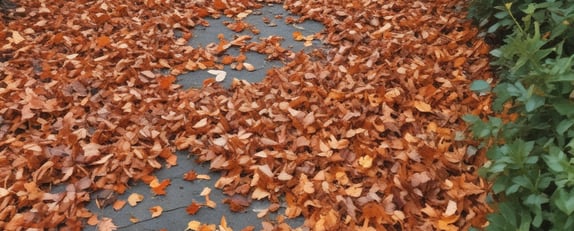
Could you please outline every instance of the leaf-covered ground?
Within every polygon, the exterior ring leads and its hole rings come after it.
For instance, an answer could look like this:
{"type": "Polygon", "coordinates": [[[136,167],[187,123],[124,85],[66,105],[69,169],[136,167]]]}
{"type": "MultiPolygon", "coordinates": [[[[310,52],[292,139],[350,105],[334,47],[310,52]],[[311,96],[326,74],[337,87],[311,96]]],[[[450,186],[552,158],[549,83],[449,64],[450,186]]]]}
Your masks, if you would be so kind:
{"type": "MultiPolygon", "coordinates": [[[[491,80],[487,56],[489,47],[477,37],[477,31],[465,17],[466,1],[303,1],[287,0],[282,3],[290,11],[301,16],[300,20],[313,19],[325,24],[325,31],[313,36],[330,46],[308,54],[292,52],[280,46],[280,39],[252,40],[242,38],[214,41],[215,46],[191,47],[186,44],[195,25],[206,24],[205,17],[227,15],[238,18],[266,3],[246,0],[234,1],[107,0],[50,1],[18,0],[19,8],[2,12],[0,37],[0,229],[53,228],[76,230],[87,224],[99,224],[102,230],[113,230],[113,219],[99,219],[84,207],[93,192],[104,190],[124,193],[130,181],[145,181],[160,195],[165,182],[157,182],[153,176],[154,170],[177,163],[176,149],[188,150],[202,161],[210,161],[211,170],[223,172],[216,185],[231,197],[226,202],[232,210],[241,210],[253,199],[267,199],[273,202],[271,212],[283,201],[286,205],[285,217],[305,216],[305,226],[315,230],[457,230],[484,226],[489,209],[485,200],[489,185],[476,174],[486,157],[474,148],[461,116],[468,113],[483,115],[489,113],[489,100],[478,96],[469,90],[470,81],[477,79],[491,80]],[[244,56],[221,56],[222,51],[231,46],[259,52],[284,62],[284,67],[270,70],[262,83],[235,81],[230,89],[223,88],[214,80],[206,80],[202,89],[182,90],[175,82],[177,74],[200,69],[221,69],[223,65],[245,66],[244,56]],[[63,184],[67,190],[59,193],[52,192],[51,188],[63,184]]],[[[277,229],[290,229],[280,221],[275,223],[277,229]]],[[[248,25],[233,23],[230,29],[248,25]]]]}

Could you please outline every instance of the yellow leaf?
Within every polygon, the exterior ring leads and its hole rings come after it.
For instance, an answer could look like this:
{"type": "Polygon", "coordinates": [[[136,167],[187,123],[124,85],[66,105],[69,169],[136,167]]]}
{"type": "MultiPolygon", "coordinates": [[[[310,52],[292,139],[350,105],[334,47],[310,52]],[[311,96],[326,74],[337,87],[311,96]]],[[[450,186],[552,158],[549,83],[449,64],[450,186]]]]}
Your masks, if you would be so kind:
{"type": "Polygon", "coordinates": [[[199,229],[201,225],[202,224],[198,221],[193,220],[189,222],[188,221],[188,225],[186,230],[190,230],[195,231],[199,230],[199,229]]]}
{"type": "Polygon", "coordinates": [[[361,157],[360,157],[358,161],[360,166],[364,168],[368,168],[372,167],[373,158],[370,156],[366,155],[361,157]]]}
{"type": "Polygon", "coordinates": [[[437,228],[440,230],[450,231],[454,231],[459,230],[453,223],[455,223],[459,218],[459,216],[458,215],[454,215],[452,216],[442,217],[437,223],[437,228]]]}
{"type": "Polygon", "coordinates": [[[144,196],[140,194],[136,193],[132,193],[127,200],[131,207],[136,206],[137,203],[142,201],[144,198],[144,196]]]}
{"type": "Polygon", "coordinates": [[[432,107],[428,104],[424,102],[420,101],[415,101],[414,103],[414,107],[421,112],[430,112],[432,111],[432,107]]]}
{"type": "Polygon", "coordinates": [[[160,216],[162,214],[163,210],[161,206],[154,206],[149,209],[149,210],[151,213],[151,217],[154,218],[160,216]]]}
{"type": "Polygon", "coordinates": [[[349,187],[350,188],[345,189],[345,192],[348,196],[353,197],[359,197],[362,193],[362,185],[360,184],[354,184],[349,187]]]}

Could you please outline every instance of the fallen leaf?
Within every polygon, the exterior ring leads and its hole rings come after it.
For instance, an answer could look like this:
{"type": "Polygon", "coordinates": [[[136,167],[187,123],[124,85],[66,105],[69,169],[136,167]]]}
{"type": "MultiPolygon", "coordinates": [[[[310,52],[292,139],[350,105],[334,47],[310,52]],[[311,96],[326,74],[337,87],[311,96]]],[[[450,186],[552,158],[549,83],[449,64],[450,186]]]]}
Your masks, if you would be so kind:
{"type": "Polygon", "coordinates": [[[443,212],[443,216],[451,216],[455,214],[457,210],[457,203],[455,201],[451,200],[448,201],[447,209],[446,207],[444,214],[443,212]]]}
{"type": "Polygon", "coordinates": [[[199,221],[193,220],[189,222],[188,223],[186,230],[198,231],[201,225],[201,223],[199,221]]]}
{"type": "Polygon", "coordinates": [[[364,168],[368,168],[372,167],[373,159],[371,156],[365,155],[367,156],[364,156],[360,157],[358,161],[360,166],[364,168]]]}
{"type": "Polygon", "coordinates": [[[10,194],[8,190],[4,188],[0,188],[0,198],[2,198],[10,194]]]}
{"type": "Polygon", "coordinates": [[[96,228],[97,228],[98,231],[111,231],[116,230],[119,228],[113,223],[111,218],[103,217],[98,223],[96,228]]]}
{"type": "Polygon", "coordinates": [[[99,222],[100,224],[100,219],[99,221],[98,216],[97,214],[93,214],[92,217],[91,215],[87,221],[87,224],[94,226],[98,224],[99,222]]]}
{"type": "Polygon", "coordinates": [[[116,200],[113,204],[113,208],[116,212],[117,211],[121,209],[125,206],[126,202],[125,200],[116,200]]]}
{"type": "Polygon", "coordinates": [[[247,207],[249,207],[251,203],[249,199],[241,195],[240,195],[237,194],[230,197],[225,198],[223,201],[224,204],[228,204],[231,211],[234,212],[240,212],[244,211],[247,207]]]}
{"type": "Polygon", "coordinates": [[[98,48],[102,48],[107,46],[111,44],[111,41],[109,37],[105,36],[101,36],[96,39],[96,44],[98,48]]]}
{"type": "Polygon", "coordinates": [[[198,174],[193,170],[190,170],[183,175],[183,179],[187,181],[195,181],[193,180],[197,179],[198,174]]]}
{"type": "Polygon", "coordinates": [[[12,41],[15,44],[19,44],[24,41],[25,41],[25,38],[17,31],[12,31],[11,43],[12,41]]]}
{"type": "Polygon", "coordinates": [[[194,201],[190,204],[190,205],[186,207],[186,212],[190,215],[194,215],[200,210],[201,206],[202,205],[200,205],[194,201]]]}
{"type": "Polygon", "coordinates": [[[158,78],[159,87],[162,89],[169,89],[174,82],[175,82],[176,78],[177,77],[173,76],[169,75],[171,76],[162,76],[158,78]]]}
{"type": "Polygon", "coordinates": [[[127,200],[129,205],[133,207],[137,205],[137,203],[141,202],[144,198],[144,196],[140,194],[136,193],[131,193],[127,200]]]}
{"type": "Polygon", "coordinates": [[[225,80],[227,73],[227,72],[219,70],[209,70],[208,73],[214,75],[215,75],[215,81],[217,82],[221,82],[225,80]]]}
{"type": "Polygon", "coordinates": [[[250,71],[254,71],[256,70],[254,66],[252,64],[248,63],[243,63],[244,66],[246,70],[252,72],[250,71]]]}
{"type": "Polygon", "coordinates": [[[158,205],[159,206],[154,206],[149,209],[152,218],[155,218],[161,215],[163,211],[163,208],[162,207],[158,205]]]}
{"type": "Polygon", "coordinates": [[[414,105],[417,110],[421,112],[432,112],[432,107],[428,104],[424,102],[420,101],[414,101],[414,105]]]}
{"type": "Polygon", "coordinates": [[[225,216],[222,216],[220,223],[219,227],[218,225],[219,231],[232,231],[232,229],[228,226],[225,216]]]}
{"type": "Polygon", "coordinates": [[[152,181],[150,184],[150,186],[154,195],[166,195],[166,188],[171,184],[171,180],[169,179],[165,179],[160,183],[158,183],[157,180],[152,181]]]}
{"type": "Polygon", "coordinates": [[[132,215],[130,215],[129,221],[133,223],[138,223],[139,221],[140,220],[136,217],[132,215]]]}

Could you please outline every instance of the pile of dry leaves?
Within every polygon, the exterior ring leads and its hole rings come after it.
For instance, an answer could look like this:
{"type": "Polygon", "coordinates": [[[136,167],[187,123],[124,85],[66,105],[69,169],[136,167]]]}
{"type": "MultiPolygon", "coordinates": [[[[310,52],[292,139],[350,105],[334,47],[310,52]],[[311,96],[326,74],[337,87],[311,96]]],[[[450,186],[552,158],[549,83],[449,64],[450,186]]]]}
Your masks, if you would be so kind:
{"type": "MultiPolygon", "coordinates": [[[[244,209],[251,199],[269,199],[272,203],[268,211],[275,211],[282,203],[286,204],[285,218],[305,216],[305,226],[318,230],[457,230],[486,225],[485,215],[491,210],[484,202],[489,185],[477,176],[477,168],[485,162],[484,155],[475,151],[460,117],[466,113],[489,114],[489,100],[477,96],[467,88],[472,79],[491,79],[488,67],[488,46],[476,37],[477,31],[464,16],[465,1],[383,1],[361,0],[319,1],[288,0],[283,3],[288,10],[301,16],[300,20],[311,19],[324,23],[326,30],[313,36],[327,44],[328,48],[310,53],[294,53],[282,47],[278,38],[221,40],[203,48],[186,45],[194,26],[207,24],[205,17],[223,15],[237,16],[268,4],[249,0],[182,1],[178,0],[53,0],[21,0],[19,8],[3,13],[0,32],[0,229],[9,230],[32,227],[77,230],[95,215],[84,207],[93,192],[106,189],[123,194],[130,181],[140,180],[158,186],[152,175],[156,169],[177,164],[176,149],[189,150],[202,161],[210,161],[211,170],[223,172],[216,185],[231,197],[225,201],[235,211],[244,209]],[[221,51],[231,46],[267,54],[271,58],[284,61],[284,67],[269,71],[263,83],[235,81],[230,89],[225,89],[209,79],[201,89],[183,90],[174,82],[178,74],[199,69],[219,69],[224,65],[240,65],[246,57],[222,57],[221,51]],[[50,188],[56,185],[65,185],[65,192],[55,193],[50,188]]],[[[114,227],[110,219],[91,220],[103,229],[114,227]]],[[[278,221],[275,228],[288,229],[288,224],[278,221]]]]}

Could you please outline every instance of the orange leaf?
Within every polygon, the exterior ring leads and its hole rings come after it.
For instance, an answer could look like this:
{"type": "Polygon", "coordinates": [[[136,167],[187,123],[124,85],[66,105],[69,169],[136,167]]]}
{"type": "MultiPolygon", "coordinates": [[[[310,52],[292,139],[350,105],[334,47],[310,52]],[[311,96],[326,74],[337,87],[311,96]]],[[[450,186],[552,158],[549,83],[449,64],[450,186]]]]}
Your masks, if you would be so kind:
{"type": "Polygon", "coordinates": [[[228,65],[232,63],[233,61],[234,63],[234,58],[232,56],[226,55],[222,57],[221,63],[225,65],[228,65]]]}
{"type": "Polygon", "coordinates": [[[199,210],[201,207],[201,205],[200,205],[194,201],[186,208],[186,212],[191,215],[195,215],[199,210]]]}
{"type": "Polygon", "coordinates": [[[91,216],[87,221],[88,224],[93,226],[98,224],[99,223],[98,216],[95,214],[91,216]]]}
{"type": "Polygon", "coordinates": [[[116,200],[113,204],[113,208],[116,212],[117,211],[124,207],[126,203],[126,201],[124,200],[116,200]]]}
{"type": "Polygon", "coordinates": [[[157,184],[153,183],[156,181],[152,181],[152,183],[150,183],[150,187],[152,188],[152,192],[156,195],[166,195],[166,190],[165,192],[166,187],[170,185],[171,183],[170,179],[164,179],[161,183],[157,184]]]}
{"type": "Polygon", "coordinates": [[[102,48],[109,45],[111,42],[110,38],[106,36],[101,36],[96,39],[96,44],[98,48],[102,48]]]}
{"type": "Polygon", "coordinates": [[[170,86],[175,82],[176,78],[177,77],[173,76],[169,75],[171,76],[162,76],[158,78],[159,87],[162,89],[169,89],[170,86]]]}
{"type": "Polygon", "coordinates": [[[214,8],[217,10],[223,10],[227,9],[227,3],[222,0],[215,0],[214,3],[214,8]]]}
{"type": "Polygon", "coordinates": [[[304,37],[300,31],[296,31],[292,33],[293,39],[297,41],[301,41],[304,40],[304,37]]]}
{"type": "Polygon", "coordinates": [[[197,179],[197,173],[193,170],[189,170],[191,171],[186,172],[183,177],[183,179],[188,181],[192,181],[196,179],[197,179]]]}
{"type": "Polygon", "coordinates": [[[466,58],[464,57],[459,57],[455,59],[453,63],[454,68],[455,67],[459,67],[463,65],[466,61],[466,58]]]}
{"type": "Polygon", "coordinates": [[[240,231],[254,231],[255,229],[255,227],[253,226],[248,226],[244,228],[240,231]]]}
{"type": "Polygon", "coordinates": [[[247,58],[246,55],[245,55],[242,53],[241,53],[236,57],[236,61],[241,63],[242,62],[246,61],[247,58]]]}

